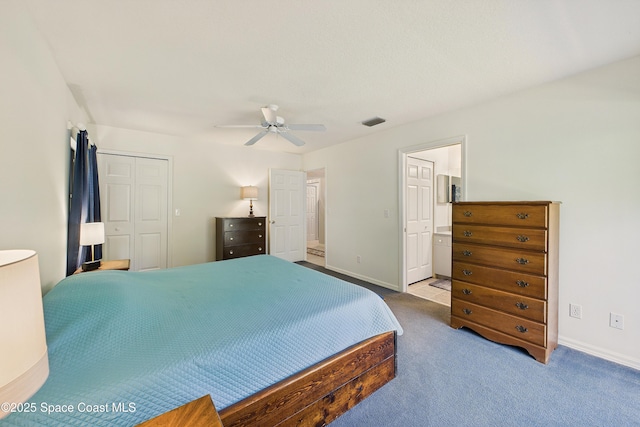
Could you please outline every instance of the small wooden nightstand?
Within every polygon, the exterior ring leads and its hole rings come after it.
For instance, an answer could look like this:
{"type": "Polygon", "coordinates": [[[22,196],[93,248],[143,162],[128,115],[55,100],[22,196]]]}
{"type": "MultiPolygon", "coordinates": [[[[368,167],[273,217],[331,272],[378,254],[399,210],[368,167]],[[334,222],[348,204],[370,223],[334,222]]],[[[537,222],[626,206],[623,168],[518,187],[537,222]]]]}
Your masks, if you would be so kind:
{"type": "Polygon", "coordinates": [[[174,426],[179,427],[185,426],[194,427],[224,427],[209,394],[200,398],[142,423],[137,425],[137,427],[170,427],[174,426]]]}
{"type": "MultiPolygon", "coordinates": [[[[100,267],[96,270],[91,271],[106,270],[129,270],[130,266],[130,259],[123,259],[121,260],[102,261],[100,267]]],[[[85,273],[82,269],[83,268],[78,268],[73,274],[85,273]]]]}

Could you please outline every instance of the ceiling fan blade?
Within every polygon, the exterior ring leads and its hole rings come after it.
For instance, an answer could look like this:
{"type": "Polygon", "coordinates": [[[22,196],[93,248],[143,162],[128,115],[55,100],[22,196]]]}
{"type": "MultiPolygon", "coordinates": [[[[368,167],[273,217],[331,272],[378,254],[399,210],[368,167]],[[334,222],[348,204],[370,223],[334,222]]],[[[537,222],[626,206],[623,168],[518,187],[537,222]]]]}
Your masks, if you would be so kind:
{"type": "Polygon", "coordinates": [[[265,136],[269,131],[270,130],[266,129],[256,135],[244,144],[246,146],[250,146],[254,144],[259,140],[265,136]]]}
{"type": "Polygon", "coordinates": [[[279,132],[280,135],[292,143],[297,146],[301,146],[305,145],[305,142],[294,135],[290,133],[286,132],[279,132]]]}
{"type": "Polygon", "coordinates": [[[261,125],[219,125],[214,127],[218,128],[265,128],[265,126],[261,125]]]}
{"type": "Polygon", "coordinates": [[[289,129],[293,130],[312,131],[325,131],[326,127],[322,124],[288,124],[285,126],[289,129]]]}
{"type": "Polygon", "coordinates": [[[274,108],[274,106],[270,106],[266,107],[262,107],[261,109],[266,122],[270,124],[274,124],[275,123],[277,118],[276,113],[277,108],[274,108]]]}

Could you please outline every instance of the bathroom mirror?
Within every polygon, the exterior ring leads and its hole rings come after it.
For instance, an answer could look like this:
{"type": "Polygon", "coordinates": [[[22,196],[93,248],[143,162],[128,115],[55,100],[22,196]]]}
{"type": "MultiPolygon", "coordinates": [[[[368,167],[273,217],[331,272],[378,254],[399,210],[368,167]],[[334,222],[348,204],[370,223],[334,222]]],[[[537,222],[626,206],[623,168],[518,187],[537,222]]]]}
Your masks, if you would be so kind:
{"type": "Polygon", "coordinates": [[[449,180],[449,175],[439,174],[436,176],[437,194],[437,203],[446,203],[450,202],[450,196],[449,187],[450,189],[449,180]]]}
{"type": "Polygon", "coordinates": [[[461,178],[459,177],[440,174],[436,175],[437,195],[437,203],[448,203],[460,201],[462,196],[461,185],[461,178]]]}

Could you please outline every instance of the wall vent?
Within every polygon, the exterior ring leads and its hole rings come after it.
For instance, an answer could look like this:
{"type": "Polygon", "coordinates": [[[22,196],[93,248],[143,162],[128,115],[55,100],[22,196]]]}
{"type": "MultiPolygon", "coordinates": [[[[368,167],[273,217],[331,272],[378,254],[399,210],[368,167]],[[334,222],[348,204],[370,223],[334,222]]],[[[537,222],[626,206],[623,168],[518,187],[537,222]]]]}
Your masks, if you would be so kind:
{"type": "Polygon", "coordinates": [[[369,119],[362,122],[361,123],[366,126],[371,127],[385,122],[386,120],[382,118],[378,117],[374,117],[374,118],[369,119]]]}

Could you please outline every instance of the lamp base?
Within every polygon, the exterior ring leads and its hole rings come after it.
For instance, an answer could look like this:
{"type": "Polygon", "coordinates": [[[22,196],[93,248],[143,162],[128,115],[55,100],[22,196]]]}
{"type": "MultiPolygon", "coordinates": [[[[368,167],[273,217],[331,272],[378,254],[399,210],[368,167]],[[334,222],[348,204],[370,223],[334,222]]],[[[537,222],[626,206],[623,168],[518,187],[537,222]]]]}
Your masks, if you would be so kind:
{"type": "Polygon", "coordinates": [[[101,260],[97,260],[95,261],[90,261],[83,263],[82,263],[81,267],[82,271],[91,271],[96,270],[100,267],[101,263],[101,260]]]}

